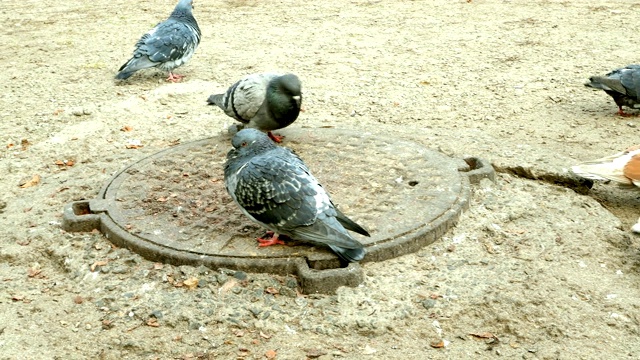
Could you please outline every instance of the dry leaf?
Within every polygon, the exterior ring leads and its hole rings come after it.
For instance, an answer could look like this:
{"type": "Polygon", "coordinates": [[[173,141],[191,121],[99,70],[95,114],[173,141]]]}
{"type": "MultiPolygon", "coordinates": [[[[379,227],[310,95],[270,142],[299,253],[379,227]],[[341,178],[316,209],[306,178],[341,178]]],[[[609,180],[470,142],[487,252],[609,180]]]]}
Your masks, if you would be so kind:
{"type": "Polygon", "coordinates": [[[188,288],[192,290],[196,288],[197,287],[199,282],[198,278],[192,277],[184,281],[184,285],[188,287],[188,288]]]}
{"type": "Polygon", "coordinates": [[[167,198],[165,197],[162,197],[155,199],[159,202],[166,202],[167,200],[167,198]]]}
{"type": "Polygon", "coordinates": [[[81,304],[85,301],[84,300],[81,296],[78,295],[74,297],[73,300],[75,304],[81,304]]]}
{"type": "Polygon", "coordinates": [[[130,144],[126,144],[125,147],[127,149],[137,149],[143,147],[143,145],[130,144]]]}
{"type": "Polygon", "coordinates": [[[269,350],[265,353],[265,357],[268,359],[275,359],[277,355],[277,352],[274,350],[269,350]]]}
{"type": "Polygon", "coordinates": [[[31,179],[19,185],[22,188],[28,188],[36,185],[39,184],[41,179],[39,175],[34,175],[31,179]]]}
{"type": "Polygon", "coordinates": [[[28,277],[32,278],[37,276],[39,277],[41,278],[43,276],[38,276],[39,275],[40,275],[42,270],[40,269],[32,268],[28,268],[28,269],[27,273],[28,277]]]}
{"type": "Polygon", "coordinates": [[[441,341],[434,341],[430,343],[430,346],[434,348],[444,348],[445,346],[445,344],[443,340],[439,340],[441,341]]]}
{"type": "Polygon", "coordinates": [[[105,260],[101,261],[97,261],[93,263],[90,267],[90,269],[93,273],[97,267],[100,266],[104,266],[108,264],[108,260],[105,260]]]}
{"type": "Polygon", "coordinates": [[[24,296],[16,295],[15,295],[11,297],[12,301],[22,301],[24,300],[24,296]]]}
{"type": "Polygon", "coordinates": [[[8,148],[6,149],[9,149],[15,146],[13,143],[9,143],[6,147],[8,148]]]}
{"type": "Polygon", "coordinates": [[[21,147],[23,151],[27,150],[28,148],[31,144],[27,139],[22,139],[21,142],[21,147]]]}
{"type": "Polygon", "coordinates": [[[155,317],[151,317],[147,320],[146,324],[147,326],[154,327],[159,327],[160,325],[155,317]]]}
{"type": "Polygon", "coordinates": [[[119,130],[126,132],[129,132],[133,130],[133,127],[126,125],[124,126],[119,130]]]}
{"type": "Polygon", "coordinates": [[[265,290],[265,292],[273,295],[279,294],[279,292],[276,288],[272,287],[267,287],[265,290]]]}

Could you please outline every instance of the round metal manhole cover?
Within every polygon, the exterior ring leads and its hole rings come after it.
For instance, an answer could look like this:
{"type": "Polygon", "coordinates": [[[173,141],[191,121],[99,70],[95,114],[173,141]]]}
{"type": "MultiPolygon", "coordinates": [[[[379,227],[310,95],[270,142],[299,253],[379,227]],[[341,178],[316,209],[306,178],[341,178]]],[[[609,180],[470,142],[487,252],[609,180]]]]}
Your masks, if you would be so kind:
{"type": "MultiPolygon", "coordinates": [[[[255,239],[266,231],[245,217],[227,193],[224,185],[223,168],[230,145],[230,137],[221,135],[173,147],[143,159],[122,170],[109,181],[94,200],[69,204],[65,208],[63,225],[67,231],[87,231],[98,227],[112,242],[137,252],[151,260],[177,264],[204,265],[213,268],[230,268],[252,272],[290,273],[298,275],[305,292],[331,292],[341,285],[356,285],[362,281],[362,271],[356,263],[342,269],[336,256],[327,249],[293,241],[284,246],[258,247],[255,239]]],[[[493,169],[480,159],[453,159],[415,143],[389,138],[381,134],[348,132],[332,129],[285,129],[277,132],[286,136],[284,145],[292,149],[300,156],[331,195],[333,201],[340,210],[372,233],[370,238],[354,235],[368,250],[362,262],[383,260],[416,251],[434,241],[455,224],[462,210],[468,206],[470,176],[493,177],[493,169]]]]}

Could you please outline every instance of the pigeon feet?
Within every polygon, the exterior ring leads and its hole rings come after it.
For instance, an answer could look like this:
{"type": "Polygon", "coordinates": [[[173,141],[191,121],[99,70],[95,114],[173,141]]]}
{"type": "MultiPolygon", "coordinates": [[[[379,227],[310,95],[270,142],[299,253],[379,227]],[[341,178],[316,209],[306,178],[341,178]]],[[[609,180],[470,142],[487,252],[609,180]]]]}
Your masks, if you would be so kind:
{"type": "Polygon", "coordinates": [[[627,113],[623,111],[622,107],[619,107],[619,112],[618,110],[617,115],[621,116],[622,117],[629,117],[638,116],[636,115],[627,113]]]}
{"type": "Polygon", "coordinates": [[[169,72],[169,75],[166,81],[177,82],[181,81],[185,76],[184,75],[174,74],[171,72],[169,72]]]}
{"type": "Polygon", "coordinates": [[[285,242],[279,239],[278,235],[274,234],[274,232],[270,231],[269,231],[261,238],[256,238],[259,243],[258,247],[264,247],[274,245],[285,245],[285,242]]]}
{"type": "Polygon", "coordinates": [[[267,133],[269,137],[270,138],[275,142],[278,143],[281,143],[285,136],[281,135],[278,135],[274,134],[270,131],[267,133]]]}

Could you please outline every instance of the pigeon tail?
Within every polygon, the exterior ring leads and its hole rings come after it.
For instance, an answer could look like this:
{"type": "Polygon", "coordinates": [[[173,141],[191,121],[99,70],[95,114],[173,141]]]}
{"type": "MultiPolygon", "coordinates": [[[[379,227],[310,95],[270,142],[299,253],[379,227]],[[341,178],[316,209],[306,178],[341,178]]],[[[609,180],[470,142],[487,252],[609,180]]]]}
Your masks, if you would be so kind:
{"type": "Polygon", "coordinates": [[[351,249],[342,248],[334,245],[328,245],[335,253],[341,259],[347,262],[357,262],[363,259],[366,253],[364,247],[362,247],[351,249]]]}
{"type": "Polygon", "coordinates": [[[122,80],[127,79],[132,76],[135,72],[135,71],[128,72],[122,71],[115,76],[115,80],[116,79],[122,80]]]}
{"type": "Polygon", "coordinates": [[[223,100],[224,94],[214,94],[209,97],[207,101],[209,105],[215,105],[221,107],[223,106],[223,100]]]}
{"type": "Polygon", "coordinates": [[[610,180],[618,183],[631,185],[632,183],[631,179],[624,174],[624,164],[622,164],[618,161],[607,159],[605,161],[599,162],[591,162],[585,163],[571,167],[571,171],[577,175],[591,180],[602,181],[610,180]]]}
{"type": "Polygon", "coordinates": [[[137,57],[134,56],[119,68],[119,72],[115,78],[118,79],[126,79],[133,75],[136,71],[147,68],[151,68],[157,65],[157,64],[150,61],[147,56],[137,57]]]}
{"type": "Polygon", "coordinates": [[[339,210],[336,208],[337,215],[336,218],[342,226],[346,229],[357,233],[365,236],[370,237],[370,235],[367,230],[366,230],[358,224],[356,223],[350,219],[339,210]]]}

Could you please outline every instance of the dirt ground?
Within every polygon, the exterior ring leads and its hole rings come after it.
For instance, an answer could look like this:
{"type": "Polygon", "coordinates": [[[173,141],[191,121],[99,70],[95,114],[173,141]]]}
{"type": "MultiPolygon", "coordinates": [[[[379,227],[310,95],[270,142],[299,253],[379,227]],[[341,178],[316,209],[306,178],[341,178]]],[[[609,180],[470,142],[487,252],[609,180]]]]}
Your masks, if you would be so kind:
{"type": "Polygon", "coordinates": [[[618,118],[615,104],[606,94],[583,87],[587,77],[640,61],[633,39],[640,14],[640,1],[620,0],[555,1],[551,0],[314,1],[196,0],[194,13],[202,31],[202,41],[191,62],[176,71],[187,76],[182,83],[166,83],[160,70],[143,71],[122,84],[112,80],[120,65],[128,59],[138,38],[170,13],[176,1],[64,1],[4,0],[1,9],[4,81],[0,83],[0,137],[2,146],[0,199],[0,358],[5,359],[305,359],[408,359],[498,359],[640,359],[640,239],[628,230],[640,214],[640,192],[599,183],[586,195],[552,183],[568,175],[567,168],[577,162],[604,156],[638,143],[638,117],[618,118]],[[233,122],[220,111],[205,105],[206,96],[225,89],[244,74],[273,70],[295,72],[303,81],[304,111],[292,127],[335,127],[412,140],[452,156],[474,155],[489,159],[500,172],[496,183],[485,181],[474,189],[469,210],[442,239],[416,253],[383,262],[363,264],[366,280],[357,288],[341,288],[336,295],[299,295],[293,277],[152,263],[111,243],[100,233],[65,233],[60,226],[63,206],[71,201],[94,198],[107,179],[125,166],[168,147],[217,135],[233,122]],[[192,278],[200,279],[197,287],[190,289],[192,278]],[[126,149],[138,140],[143,147],[126,149]]]}

